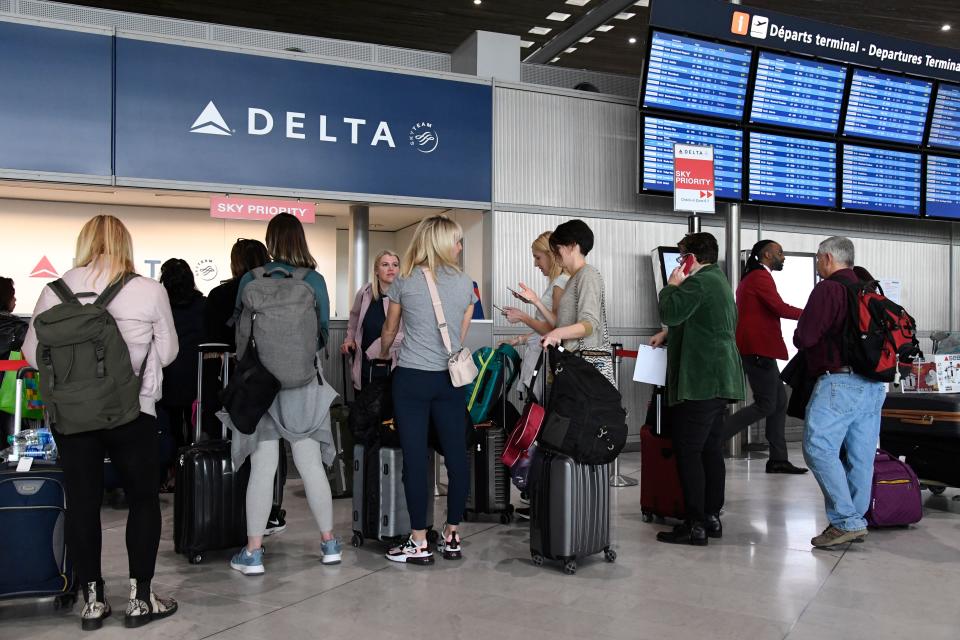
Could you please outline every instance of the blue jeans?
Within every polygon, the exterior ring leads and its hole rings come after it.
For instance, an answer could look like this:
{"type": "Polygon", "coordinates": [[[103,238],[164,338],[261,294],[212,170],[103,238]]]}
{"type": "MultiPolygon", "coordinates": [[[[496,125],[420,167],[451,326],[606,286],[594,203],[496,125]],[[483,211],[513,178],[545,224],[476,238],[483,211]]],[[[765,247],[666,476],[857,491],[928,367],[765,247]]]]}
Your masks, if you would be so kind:
{"type": "Polygon", "coordinates": [[[818,379],[807,407],[803,443],[804,458],[819,484],[824,496],[826,513],[831,524],[842,531],[863,530],[867,525],[864,515],[868,509],[871,493],[874,459],[880,431],[880,414],[885,395],[885,387],[883,383],[870,380],[854,373],[841,374],[825,374],[818,379]],[[840,456],[841,445],[845,451],[844,460],[840,456]]]}

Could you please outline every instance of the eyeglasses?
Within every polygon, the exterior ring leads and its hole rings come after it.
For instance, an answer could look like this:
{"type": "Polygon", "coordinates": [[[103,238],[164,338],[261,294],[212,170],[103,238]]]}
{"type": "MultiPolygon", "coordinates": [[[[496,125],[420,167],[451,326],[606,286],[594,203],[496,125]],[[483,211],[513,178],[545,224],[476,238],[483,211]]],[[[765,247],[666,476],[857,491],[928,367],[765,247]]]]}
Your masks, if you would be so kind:
{"type": "Polygon", "coordinates": [[[692,254],[686,253],[682,254],[680,254],[676,259],[676,263],[678,264],[682,264],[686,257],[687,257],[692,254]]]}

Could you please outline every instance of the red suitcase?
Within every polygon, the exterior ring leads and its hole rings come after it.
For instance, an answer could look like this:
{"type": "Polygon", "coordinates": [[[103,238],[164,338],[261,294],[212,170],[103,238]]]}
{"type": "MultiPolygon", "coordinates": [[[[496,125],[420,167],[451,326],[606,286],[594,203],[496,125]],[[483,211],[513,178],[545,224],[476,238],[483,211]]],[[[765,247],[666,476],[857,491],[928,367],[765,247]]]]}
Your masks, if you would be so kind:
{"type": "Polygon", "coordinates": [[[661,396],[658,392],[651,402],[646,423],[641,429],[641,476],[640,481],[642,518],[644,522],[650,522],[657,518],[684,518],[685,508],[676,459],[671,439],[662,434],[662,426],[665,422],[661,396]]]}

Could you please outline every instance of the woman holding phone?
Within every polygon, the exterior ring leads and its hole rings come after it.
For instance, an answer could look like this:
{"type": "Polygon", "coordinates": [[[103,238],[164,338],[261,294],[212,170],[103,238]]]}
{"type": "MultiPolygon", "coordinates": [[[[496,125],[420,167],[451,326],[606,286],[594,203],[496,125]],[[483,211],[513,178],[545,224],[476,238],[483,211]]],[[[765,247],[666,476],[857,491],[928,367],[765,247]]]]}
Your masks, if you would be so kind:
{"type": "Polygon", "coordinates": [[[514,297],[535,307],[535,315],[531,316],[518,308],[509,306],[503,308],[503,314],[511,324],[523,323],[533,331],[519,335],[508,342],[514,347],[526,343],[522,362],[520,378],[521,389],[529,393],[534,371],[542,350],[540,343],[541,337],[556,327],[556,313],[570,277],[565,271],[562,265],[551,249],[550,244],[551,232],[547,231],[539,235],[531,245],[534,265],[548,279],[548,283],[542,295],[539,296],[523,282],[519,283],[520,292],[509,289],[514,297]]]}

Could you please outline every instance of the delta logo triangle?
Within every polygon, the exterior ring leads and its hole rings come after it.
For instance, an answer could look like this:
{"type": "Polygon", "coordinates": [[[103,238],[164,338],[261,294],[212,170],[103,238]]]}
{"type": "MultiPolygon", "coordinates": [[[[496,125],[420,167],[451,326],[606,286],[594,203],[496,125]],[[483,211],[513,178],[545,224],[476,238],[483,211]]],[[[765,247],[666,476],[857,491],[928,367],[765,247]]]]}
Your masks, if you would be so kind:
{"type": "Polygon", "coordinates": [[[229,127],[212,100],[206,106],[190,128],[190,132],[214,135],[227,136],[231,136],[232,134],[229,127]]]}
{"type": "Polygon", "coordinates": [[[33,278],[58,278],[59,275],[48,258],[44,255],[31,272],[30,277],[33,278]]]}

